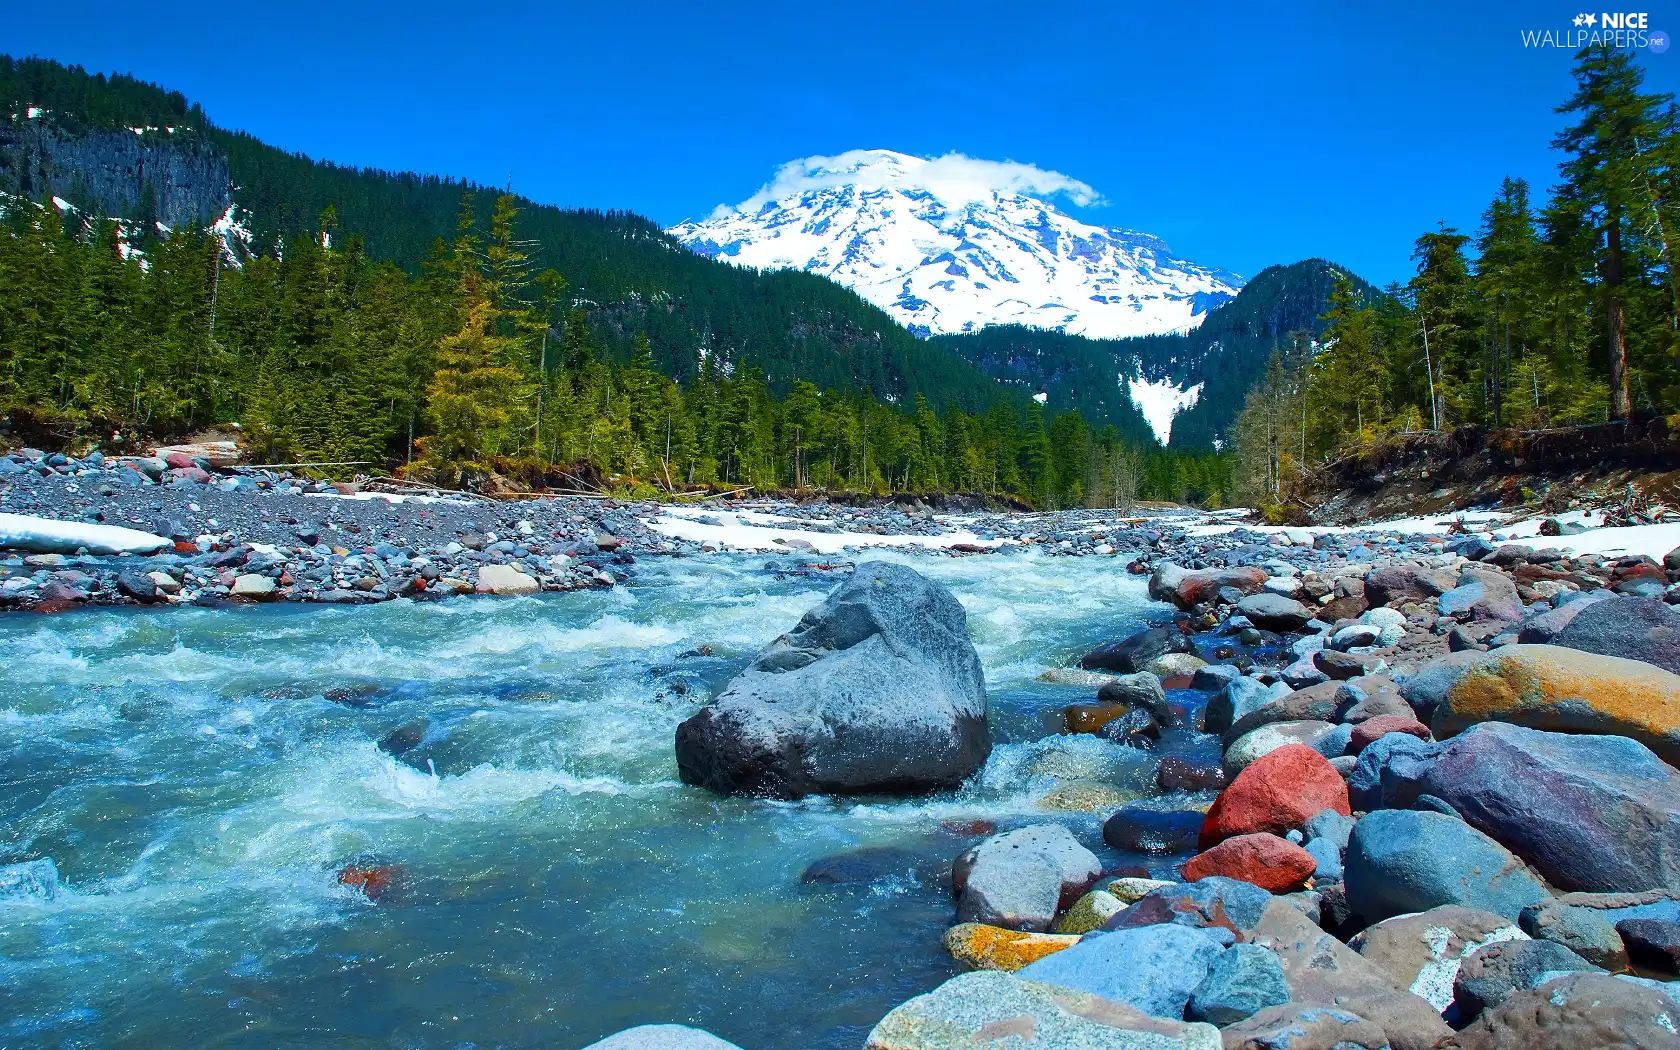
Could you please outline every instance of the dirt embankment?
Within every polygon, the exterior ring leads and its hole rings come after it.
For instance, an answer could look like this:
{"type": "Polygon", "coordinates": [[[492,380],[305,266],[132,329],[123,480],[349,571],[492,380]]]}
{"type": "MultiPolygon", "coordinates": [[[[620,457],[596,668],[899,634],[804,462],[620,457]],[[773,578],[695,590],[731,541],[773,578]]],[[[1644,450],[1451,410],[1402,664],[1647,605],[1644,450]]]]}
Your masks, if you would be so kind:
{"type": "Polygon", "coordinates": [[[1439,514],[1476,508],[1531,509],[1537,513],[1556,513],[1576,507],[1605,508],[1628,506],[1631,484],[1636,512],[1650,514],[1664,507],[1680,507],[1680,433],[1661,417],[1647,420],[1538,431],[1463,429],[1445,433],[1420,433],[1395,436],[1322,467],[1311,479],[1301,501],[1314,524],[1352,524],[1422,514],[1439,514]]]}

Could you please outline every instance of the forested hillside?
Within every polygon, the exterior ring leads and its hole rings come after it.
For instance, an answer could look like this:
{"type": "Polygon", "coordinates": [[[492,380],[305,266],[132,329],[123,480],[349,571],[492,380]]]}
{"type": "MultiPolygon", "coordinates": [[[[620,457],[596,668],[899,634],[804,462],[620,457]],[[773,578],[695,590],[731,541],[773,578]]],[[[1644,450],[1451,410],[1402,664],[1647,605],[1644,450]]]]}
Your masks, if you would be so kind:
{"type": "MultiPolygon", "coordinates": [[[[1347,271],[1319,258],[1267,268],[1250,280],[1234,299],[1209,312],[1202,324],[1190,332],[1112,340],[1097,340],[1016,326],[991,327],[975,333],[934,337],[935,341],[991,376],[1024,389],[1045,392],[1052,409],[1077,409],[1086,419],[1115,426],[1132,441],[1149,442],[1154,437],[1127,393],[1125,377],[1172,381],[1181,388],[1204,384],[1198,403],[1174,417],[1171,446],[1200,453],[1212,450],[1233,422],[1247,391],[1263,373],[1270,353],[1294,331],[1318,335],[1336,275],[1347,271]]],[[[1356,289],[1369,290],[1365,282],[1348,273],[1356,289]]]]}
{"type": "Polygon", "coordinates": [[[1557,107],[1568,123],[1552,142],[1559,155],[1559,183],[1539,200],[1524,181],[1508,178],[1497,188],[1474,235],[1444,225],[1420,236],[1415,245],[1416,276],[1407,284],[1374,292],[1344,280],[1334,289],[1320,348],[1313,353],[1305,342],[1284,341],[1249,396],[1235,432],[1247,497],[1281,503],[1315,464],[1400,432],[1471,427],[1530,429],[1670,415],[1680,410],[1680,278],[1673,261],[1680,224],[1680,118],[1671,96],[1644,91],[1642,71],[1625,50],[1582,50],[1573,73],[1575,90],[1557,107]]]}
{"type": "Polygon", "coordinates": [[[453,483],[576,483],[584,473],[639,492],[670,491],[697,484],[885,492],[982,491],[1044,507],[1126,503],[1135,496],[1218,501],[1231,485],[1225,461],[1142,449],[1111,427],[1094,430],[1075,412],[1046,413],[1020,390],[997,384],[939,346],[919,341],[848,290],[806,273],[760,274],[693,256],[639,216],[560,210],[444,179],[347,169],[288,155],[212,125],[185,98],[125,77],[99,77],[39,60],[0,61],[0,89],[11,109],[0,134],[0,192],[6,193],[0,271],[0,435],[111,448],[215,426],[241,425],[261,458],[416,471],[453,483]],[[214,163],[224,163],[231,183],[214,193],[214,163]]]}

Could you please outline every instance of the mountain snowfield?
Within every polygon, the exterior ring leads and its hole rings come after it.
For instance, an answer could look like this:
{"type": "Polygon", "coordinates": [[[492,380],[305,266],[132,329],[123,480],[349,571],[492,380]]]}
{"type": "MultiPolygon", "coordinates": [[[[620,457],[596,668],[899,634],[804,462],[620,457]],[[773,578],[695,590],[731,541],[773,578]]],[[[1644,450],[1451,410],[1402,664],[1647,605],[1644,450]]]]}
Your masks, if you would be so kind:
{"type": "Polygon", "coordinates": [[[886,150],[855,150],[833,157],[811,157],[783,166],[774,181],[740,205],[721,207],[704,221],[684,221],[668,231],[695,252],[760,269],[796,268],[820,274],[852,289],[919,334],[970,332],[989,325],[1018,324],[1096,338],[1114,338],[1188,330],[1242,287],[1243,277],[1178,258],[1156,236],[1093,226],[1061,213],[1047,198],[1060,195],[1081,206],[1101,200],[1086,183],[1029,165],[979,160],[955,154],[929,160],[886,150]]]}

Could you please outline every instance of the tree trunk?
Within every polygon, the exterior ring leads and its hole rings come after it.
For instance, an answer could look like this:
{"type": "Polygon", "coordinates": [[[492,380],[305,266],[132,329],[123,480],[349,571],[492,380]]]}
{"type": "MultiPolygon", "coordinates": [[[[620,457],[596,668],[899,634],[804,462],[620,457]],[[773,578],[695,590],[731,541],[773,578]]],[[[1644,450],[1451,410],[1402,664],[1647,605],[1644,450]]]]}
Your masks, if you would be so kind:
{"type": "Polygon", "coordinates": [[[1606,286],[1610,391],[1610,420],[1623,421],[1630,417],[1631,404],[1624,325],[1623,302],[1620,292],[1622,280],[1622,253],[1619,209],[1612,209],[1609,218],[1607,234],[1606,286]]]}

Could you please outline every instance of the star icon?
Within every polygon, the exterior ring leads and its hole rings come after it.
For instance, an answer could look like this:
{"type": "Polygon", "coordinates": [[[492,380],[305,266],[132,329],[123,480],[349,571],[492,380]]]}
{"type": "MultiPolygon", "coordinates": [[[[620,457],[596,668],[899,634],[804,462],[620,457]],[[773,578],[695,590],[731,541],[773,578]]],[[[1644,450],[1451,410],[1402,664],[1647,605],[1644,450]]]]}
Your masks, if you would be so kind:
{"type": "Polygon", "coordinates": [[[1589,13],[1584,16],[1586,25],[1590,28],[1596,25],[1597,21],[1596,15],[1589,13]]]}
{"type": "Polygon", "coordinates": [[[1573,24],[1578,27],[1583,25],[1586,21],[1586,16],[1582,14],[1577,14],[1573,20],[1573,24]]]}

